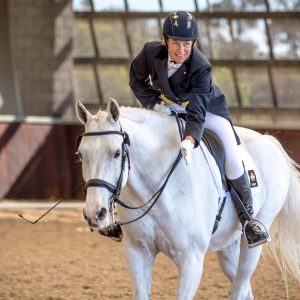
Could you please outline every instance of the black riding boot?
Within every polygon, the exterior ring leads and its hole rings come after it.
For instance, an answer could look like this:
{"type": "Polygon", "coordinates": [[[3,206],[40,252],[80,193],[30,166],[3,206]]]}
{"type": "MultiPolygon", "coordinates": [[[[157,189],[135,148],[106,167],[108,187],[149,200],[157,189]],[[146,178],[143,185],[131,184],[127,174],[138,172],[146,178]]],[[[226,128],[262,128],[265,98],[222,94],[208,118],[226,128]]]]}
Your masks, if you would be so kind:
{"type": "Polygon", "coordinates": [[[239,203],[237,203],[238,199],[236,199],[236,195],[239,197],[242,203],[250,218],[251,218],[253,214],[252,195],[249,181],[246,171],[242,176],[234,180],[230,180],[231,186],[235,190],[231,193],[234,204],[237,211],[238,217],[243,227],[245,231],[244,233],[248,243],[249,247],[257,246],[270,241],[269,233],[263,228],[265,230],[262,230],[255,220],[256,219],[250,220],[248,218],[241,208],[239,203]],[[247,220],[248,222],[244,228],[244,225],[247,220]],[[234,195],[234,191],[237,193],[234,195]]]}

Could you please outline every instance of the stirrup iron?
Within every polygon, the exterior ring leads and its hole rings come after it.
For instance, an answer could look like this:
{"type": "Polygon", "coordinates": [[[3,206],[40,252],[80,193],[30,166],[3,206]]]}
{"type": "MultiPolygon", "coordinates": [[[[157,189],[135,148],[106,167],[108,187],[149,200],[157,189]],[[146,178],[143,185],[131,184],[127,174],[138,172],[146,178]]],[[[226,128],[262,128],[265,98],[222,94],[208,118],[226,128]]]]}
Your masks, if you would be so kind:
{"type": "Polygon", "coordinates": [[[243,234],[249,248],[253,248],[260,245],[264,244],[271,241],[271,238],[267,229],[263,223],[263,222],[255,218],[251,217],[251,219],[250,220],[246,220],[243,226],[243,234]],[[264,239],[254,243],[250,243],[247,236],[246,229],[248,225],[250,225],[253,224],[259,227],[266,235],[266,236],[264,239]]]}

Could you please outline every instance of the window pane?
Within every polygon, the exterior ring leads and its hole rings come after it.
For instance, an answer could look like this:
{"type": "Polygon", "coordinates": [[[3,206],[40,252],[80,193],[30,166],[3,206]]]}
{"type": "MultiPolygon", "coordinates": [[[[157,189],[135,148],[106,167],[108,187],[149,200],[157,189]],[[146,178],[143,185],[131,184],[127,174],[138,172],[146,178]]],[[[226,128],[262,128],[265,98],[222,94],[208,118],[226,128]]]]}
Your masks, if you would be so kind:
{"type": "Polygon", "coordinates": [[[158,0],[145,1],[137,0],[127,0],[129,9],[129,11],[160,11],[159,3],[158,0]]]}
{"type": "Polygon", "coordinates": [[[131,39],[131,43],[133,51],[134,56],[135,55],[140,52],[145,42],[156,40],[160,40],[161,38],[160,39],[159,21],[156,19],[137,19],[133,20],[129,20],[128,22],[128,26],[129,34],[131,39]]]}
{"type": "Polygon", "coordinates": [[[74,24],[74,28],[73,49],[74,53],[73,51],[75,57],[91,57],[95,55],[91,35],[90,27],[88,21],[86,20],[75,19],[74,24]]]}
{"type": "Polygon", "coordinates": [[[162,2],[163,10],[166,11],[170,12],[175,11],[180,11],[184,10],[192,12],[195,11],[195,7],[194,0],[184,0],[186,1],[180,0],[163,0],[162,2]]]}
{"type": "Polygon", "coordinates": [[[270,10],[277,11],[290,11],[300,10],[300,1],[298,0],[269,0],[269,2],[270,10]]]}
{"type": "Polygon", "coordinates": [[[243,107],[273,107],[272,101],[268,75],[266,68],[237,68],[237,75],[238,85],[241,97],[243,107]]]}
{"type": "Polygon", "coordinates": [[[94,73],[91,65],[76,65],[73,69],[73,81],[75,98],[78,100],[82,101],[84,103],[92,104],[99,103],[98,95],[97,94],[96,83],[94,73]]]}
{"type": "Polygon", "coordinates": [[[238,106],[237,98],[236,96],[232,74],[230,69],[225,67],[214,67],[213,72],[213,80],[215,83],[221,90],[224,94],[226,98],[227,102],[229,106],[238,106]]]}
{"type": "Polygon", "coordinates": [[[91,11],[91,6],[89,1],[85,0],[73,0],[73,10],[76,11],[91,11]]]}
{"type": "Polygon", "coordinates": [[[128,69],[126,66],[114,65],[101,65],[97,68],[99,73],[100,83],[102,89],[104,102],[106,103],[110,97],[115,98],[120,105],[133,105],[137,102],[131,92],[128,82],[128,69]]]}
{"type": "MultiPolygon", "coordinates": [[[[260,59],[265,59],[269,57],[269,48],[265,31],[265,27],[264,20],[232,20],[232,27],[233,35],[235,40],[233,42],[230,30],[230,25],[227,19],[210,19],[208,28],[205,20],[199,20],[198,23],[200,44],[205,54],[212,52],[212,58],[217,59],[232,59],[236,58],[245,59],[249,59],[253,58],[260,59]],[[209,41],[211,41],[211,51],[209,47],[209,41]]],[[[208,57],[210,57],[209,53],[208,57]]]]}
{"type": "Polygon", "coordinates": [[[273,49],[275,58],[294,59],[300,59],[300,30],[299,32],[300,24],[300,20],[290,20],[273,20],[271,24],[271,30],[273,45],[273,49]]]}
{"type": "Polygon", "coordinates": [[[208,37],[209,23],[209,21],[205,19],[197,20],[198,30],[198,39],[200,44],[200,48],[206,57],[211,58],[212,58],[212,56],[211,44],[208,37]]]}
{"type": "Polygon", "coordinates": [[[236,20],[232,22],[234,38],[238,41],[235,48],[235,52],[236,58],[245,59],[249,59],[253,58],[258,59],[265,59],[269,57],[269,46],[265,29],[265,25],[264,20],[236,20]]]}
{"type": "MultiPolygon", "coordinates": [[[[227,20],[225,19],[211,19],[209,25],[209,32],[211,41],[212,57],[216,59],[220,58],[224,59],[228,59],[233,58],[235,54],[233,50],[233,44],[230,32],[230,28],[227,20]]],[[[201,39],[201,34],[200,37],[201,39]]]]}
{"type": "Polygon", "coordinates": [[[208,10],[208,4],[207,6],[208,1],[204,0],[196,0],[198,8],[199,11],[203,11],[208,10]]]}
{"type": "Polygon", "coordinates": [[[281,67],[279,68],[273,68],[272,73],[278,101],[278,106],[281,107],[287,107],[287,108],[291,107],[300,108],[300,68],[288,68],[281,67]]]}
{"type": "Polygon", "coordinates": [[[124,0],[93,0],[94,8],[95,11],[125,11],[125,9],[124,0]]]}
{"type": "Polygon", "coordinates": [[[102,20],[96,19],[98,20],[94,20],[94,25],[96,36],[97,43],[101,58],[102,57],[121,57],[125,58],[129,57],[128,45],[127,44],[124,26],[121,20],[116,19],[110,20],[112,19],[100,19],[102,20]]]}
{"type": "Polygon", "coordinates": [[[236,0],[227,1],[221,0],[209,0],[210,6],[210,8],[214,11],[265,11],[266,9],[265,0],[246,1],[236,0]]]}

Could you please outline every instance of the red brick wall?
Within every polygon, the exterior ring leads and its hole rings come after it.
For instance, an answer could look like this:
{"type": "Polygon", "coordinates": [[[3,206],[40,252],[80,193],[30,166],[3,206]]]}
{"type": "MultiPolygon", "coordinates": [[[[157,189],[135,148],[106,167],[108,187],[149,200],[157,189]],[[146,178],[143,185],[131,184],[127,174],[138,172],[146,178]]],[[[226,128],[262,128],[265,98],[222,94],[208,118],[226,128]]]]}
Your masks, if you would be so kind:
{"type": "Polygon", "coordinates": [[[300,164],[300,130],[280,130],[260,129],[259,132],[268,134],[272,135],[278,139],[281,143],[286,151],[287,151],[288,155],[298,163],[300,164]]]}
{"type": "MultiPolygon", "coordinates": [[[[46,199],[53,198],[58,199],[70,193],[72,189],[82,182],[81,169],[81,164],[74,164],[77,159],[76,153],[76,137],[83,131],[83,127],[79,125],[53,124],[31,124],[19,122],[12,123],[0,123],[0,176],[1,180],[0,191],[0,198],[25,199],[46,199]]],[[[266,132],[277,137],[293,159],[300,163],[300,130],[267,130],[261,129],[260,132],[266,132]]],[[[79,198],[84,199],[80,188],[79,188],[69,196],[70,199],[79,198]]]]}
{"type": "MultiPolygon", "coordinates": [[[[76,136],[79,135],[83,128],[77,125],[29,124],[15,122],[17,123],[0,123],[0,176],[1,180],[0,191],[0,198],[23,199],[35,199],[39,198],[48,199],[53,198],[57,199],[69,194],[74,187],[81,183],[81,165],[73,163],[78,159],[75,154],[76,150],[76,136]]],[[[69,196],[69,198],[81,198],[82,194],[80,188],[69,196]]]]}

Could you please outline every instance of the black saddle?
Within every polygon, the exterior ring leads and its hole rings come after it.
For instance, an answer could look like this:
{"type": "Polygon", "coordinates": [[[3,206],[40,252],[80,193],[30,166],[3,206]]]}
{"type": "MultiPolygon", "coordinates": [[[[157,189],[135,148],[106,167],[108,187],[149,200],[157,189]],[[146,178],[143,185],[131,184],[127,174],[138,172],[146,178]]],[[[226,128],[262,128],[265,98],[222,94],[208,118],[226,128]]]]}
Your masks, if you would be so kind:
{"type": "MultiPolygon", "coordinates": [[[[214,132],[210,130],[205,128],[204,131],[203,135],[202,140],[214,158],[218,167],[220,171],[223,186],[228,192],[228,184],[227,179],[225,173],[225,153],[223,145],[218,137],[214,132]]],[[[218,214],[217,214],[212,234],[217,230],[219,222],[221,219],[223,210],[225,206],[226,202],[226,197],[222,197],[224,198],[218,200],[222,202],[219,208],[218,214]]]]}
{"type": "Polygon", "coordinates": [[[220,171],[223,186],[224,186],[227,191],[228,189],[228,185],[225,173],[225,153],[224,148],[220,140],[216,134],[212,131],[206,128],[205,127],[203,135],[202,140],[211,154],[213,156],[220,171]]]}

